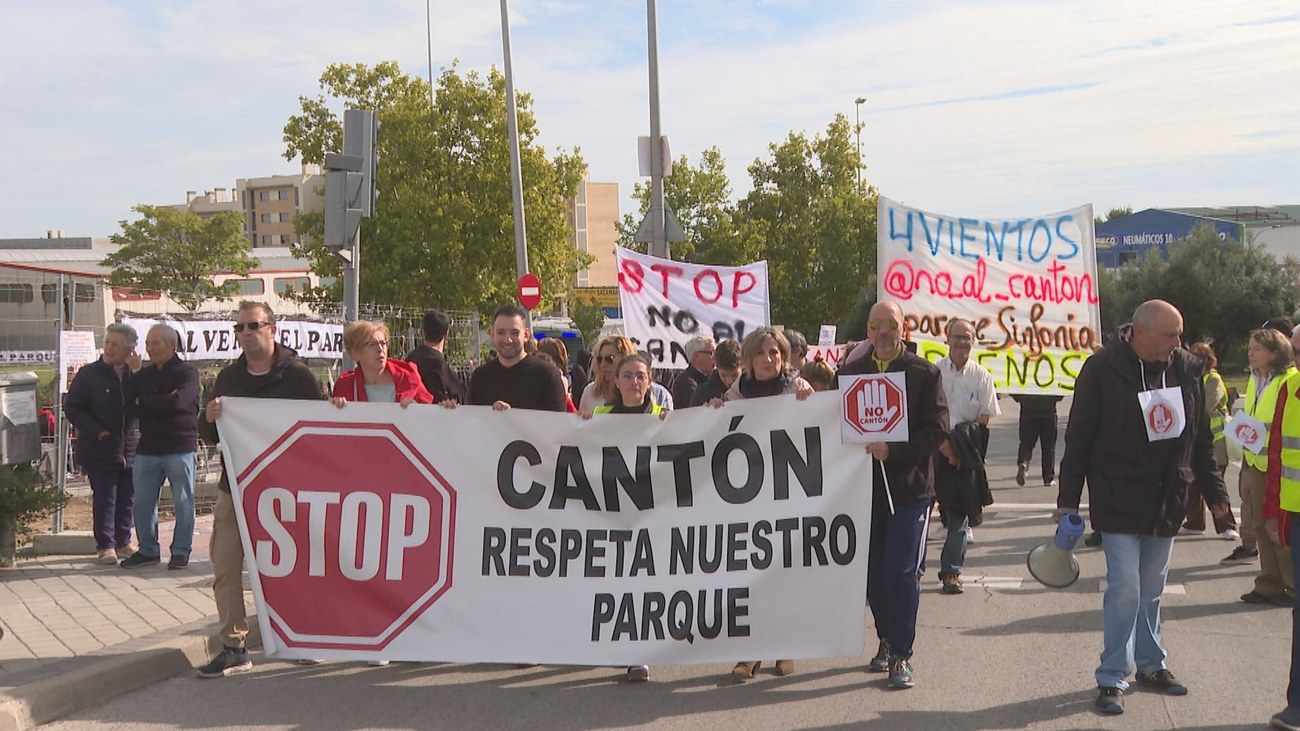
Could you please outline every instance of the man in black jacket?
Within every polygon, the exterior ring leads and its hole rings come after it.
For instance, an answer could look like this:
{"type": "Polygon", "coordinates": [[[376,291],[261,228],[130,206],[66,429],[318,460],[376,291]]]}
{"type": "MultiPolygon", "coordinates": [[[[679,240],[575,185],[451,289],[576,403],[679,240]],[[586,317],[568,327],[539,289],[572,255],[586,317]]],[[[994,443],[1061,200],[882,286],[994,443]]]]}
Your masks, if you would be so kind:
{"type": "Polygon", "coordinates": [[[150,363],[135,374],[129,413],[139,418],[140,436],[134,466],[134,520],[140,550],[120,563],[127,569],[160,563],[157,511],[163,481],[170,484],[175,519],[168,569],[181,569],[188,565],[195,524],[194,487],[198,430],[199,374],[196,368],[178,358],[179,335],[169,325],[157,324],[147,331],[145,344],[150,363]]]}
{"type": "MultiPolygon", "coordinates": [[[[715,345],[713,356],[715,367],[707,379],[696,387],[689,402],[685,402],[690,406],[700,406],[715,398],[723,398],[743,370],[740,343],[734,340],[722,340],[715,345]]],[[[683,403],[674,399],[674,403],[679,405],[683,403]]]]}
{"type": "Polygon", "coordinates": [[[1165,666],[1166,654],[1160,644],[1160,604],[1170,564],[1174,539],[1185,515],[1188,489],[1193,477],[1216,517],[1227,512],[1228,498],[1215,461],[1199,361],[1179,346],[1183,325],[1181,313],[1169,303],[1153,299],[1139,306],[1132,318],[1105,347],[1090,357],[1080,370],[1066,432],[1056,518],[1078,510],[1085,478],[1089,487],[1091,523],[1102,535],[1107,564],[1106,587],[1103,603],[1103,652],[1095,676],[1099,688],[1095,708],[1106,715],[1122,713],[1126,679],[1136,663],[1137,683],[1169,695],[1184,695],[1188,691],[1165,666]]]}
{"type": "Polygon", "coordinates": [[[119,558],[129,558],[134,551],[131,541],[133,506],[133,466],[139,434],[138,421],[128,414],[127,391],[131,388],[133,376],[128,361],[133,359],[138,370],[139,358],[135,354],[137,332],[127,324],[115,323],[107,327],[101,359],[79,370],[70,385],[65,402],[67,417],[77,429],[76,455],[90,482],[93,495],[93,530],[100,564],[117,565],[119,558]]]}
{"type": "Polygon", "coordinates": [[[440,402],[452,400],[459,402],[465,402],[465,386],[446,362],[443,351],[451,323],[450,318],[444,313],[438,310],[431,310],[424,313],[422,325],[424,344],[417,346],[404,359],[416,365],[425,388],[440,402]]]}
{"type": "Polygon", "coordinates": [[[706,382],[714,370],[715,341],[711,337],[697,336],[690,339],[683,348],[688,362],[688,367],[678,373],[672,387],[673,402],[679,408],[692,407],[694,394],[700,385],[706,382]]]}
{"type": "Polygon", "coordinates": [[[895,301],[880,301],[870,310],[867,332],[871,347],[860,357],[845,364],[838,373],[834,388],[839,388],[839,376],[902,372],[905,379],[909,434],[906,442],[866,444],[866,450],[874,459],[872,521],[868,554],[868,600],[880,642],[877,654],[870,662],[868,670],[887,673],[890,687],[900,689],[913,687],[912,655],[920,593],[918,582],[930,510],[935,496],[932,456],[947,437],[949,426],[948,407],[938,367],[909,351],[902,343],[903,311],[895,301]]]}
{"type": "MultiPolygon", "coordinates": [[[[325,397],[314,375],[292,350],[276,343],[274,315],[270,307],[261,302],[241,302],[234,329],[243,353],[238,360],[219,373],[200,423],[204,439],[209,444],[218,444],[219,438],[216,423],[221,415],[222,396],[315,400],[325,397]]],[[[223,464],[210,547],[214,575],[213,590],[217,606],[223,650],[215,659],[198,670],[200,677],[217,678],[249,670],[252,666],[245,645],[249,628],[245,611],[242,575],[244,556],[228,475],[223,464]]]]}

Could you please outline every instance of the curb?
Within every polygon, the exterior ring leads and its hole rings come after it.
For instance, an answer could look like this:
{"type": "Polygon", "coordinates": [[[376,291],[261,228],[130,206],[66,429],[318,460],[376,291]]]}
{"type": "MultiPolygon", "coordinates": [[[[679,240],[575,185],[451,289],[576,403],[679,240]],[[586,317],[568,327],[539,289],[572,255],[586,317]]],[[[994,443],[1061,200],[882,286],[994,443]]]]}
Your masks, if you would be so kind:
{"type": "MultiPolygon", "coordinates": [[[[204,620],[200,628],[183,629],[183,634],[170,636],[139,649],[96,659],[88,665],[47,679],[16,687],[0,696],[0,731],[26,731],[74,713],[99,706],[117,697],[188,672],[211,659],[221,644],[210,621],[204,620]]],[[[260,647],[256,615],[250,614],[248,618],[251,630],[246,642],[249,647],[260,647]]]]}

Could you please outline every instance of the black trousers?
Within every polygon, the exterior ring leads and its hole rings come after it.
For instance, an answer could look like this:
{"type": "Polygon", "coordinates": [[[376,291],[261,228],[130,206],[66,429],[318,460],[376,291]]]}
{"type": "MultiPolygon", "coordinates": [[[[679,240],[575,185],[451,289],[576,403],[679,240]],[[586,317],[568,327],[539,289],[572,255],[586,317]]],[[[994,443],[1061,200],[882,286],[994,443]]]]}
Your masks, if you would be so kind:
{"type": "Polygon", "coordinates": [[[1018,464],[1028,465],[1033,455],[1035,443],[1040,443],[1042,451],[1042,470],[1043,484],[1050,484],[1055,478],[1055,450],[1058,432],[1057,418],[1056,414],[1022,414],[1019,420],[1019,439],[1018,464]]]}

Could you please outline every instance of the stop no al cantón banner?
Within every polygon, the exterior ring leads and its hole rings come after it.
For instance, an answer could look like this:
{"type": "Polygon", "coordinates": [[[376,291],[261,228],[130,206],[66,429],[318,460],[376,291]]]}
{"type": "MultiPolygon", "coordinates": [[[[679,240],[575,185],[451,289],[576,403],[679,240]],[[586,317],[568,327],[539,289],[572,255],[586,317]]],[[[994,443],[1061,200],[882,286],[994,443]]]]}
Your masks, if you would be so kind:
{"type": "Polygon", "coordinates": [[[224,398],[220,442],[230,475],[265,648],[275,657],[608,665],[733,662],[738,658],[858,656],[862,651],[871,501],[869,458],[860,447],[840,444],[840,395],[832,391],[798,402],[790,395],[674,412],[664,421],[646,415],[599,415],[587,422],[574,415],[485,408],[353,403],[340,410],[325,402],[224,398]]]}

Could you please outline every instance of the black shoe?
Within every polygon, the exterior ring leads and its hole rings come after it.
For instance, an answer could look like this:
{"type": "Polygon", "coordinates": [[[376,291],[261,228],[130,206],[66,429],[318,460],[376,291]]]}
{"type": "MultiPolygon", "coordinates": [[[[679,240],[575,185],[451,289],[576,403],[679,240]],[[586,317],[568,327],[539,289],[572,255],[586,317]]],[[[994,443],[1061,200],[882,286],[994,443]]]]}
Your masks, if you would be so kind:
{"type": "Polygon", "coordinates": [[[1277,606],[1285,608],[1295,608],[1295,596],[1287,594],[1282,594],[1272,598],[1271,603],[1277,606]]]}
{"type": "Polygon", "coordinates": [[[1102,545],[1102,534],[1098,531],[1092,531],[1084,540],[1084,545],[1093,548],[1098,547],[1102,545]]]}
{"type": "Polygon", "coordinates": [[[881,639],[879,643],[877,653],[868,664],[866,670],[869,672],[876,672],[881,673],[888,672],[889,668],[889,641],[881,639]]]}
{"type": "Polygon", "coordinates": [[[1251,604],[1268,604],[1274,602],[1274,597],[1270,597],[1254,590],[1240,596],[1241,601],[1251,604]]]}
{"type": "Polygon", "coordinates": [[[1258,549],[1254,547],[1248,547],[1243,545],[1236,547],[1232,553],[1220,562],[1225,565],[1246,564],[1255,561],[1258,557],[1258,549]]]}
{"type": "Polygon", "coordinates": [[[1098,686],[1098,693],[1095,703],[1096,710],[1100,713],[1110,715],[1118,715],[1124,713],[1123,696],[1123,692],[1120,688],[1098,686]]]}
{"type": "Polygon", "coordinates": [[[1280,729],[1284,731],[1300,731],[1300,708],[1292,708],[1288,708],[1274,715],[1270,720],[1270,724],[1273,728],[1280,729]]]}
{"type": "Polygon", "coordinates": [[[156,565],[160,563],[160,556],[148,556],[138,552],[121,561],[119,565],[123,568],[131,569],[147,565],[156,565]]]}
{"type": "Polygon", "coordinates": [[[222,652],[218,654],[216,658],[209,663],[198,668],[198,676],[205,678],[218,678],[247,671],[252,669],[252,664],[246,648],[239,648],[223,647],[222,652]]]}
{"type": "Polygon", "coordinates": [[[1027,465],[1023,464],[1018,464],[1016,479],[1017,484],[1023,487],[1025,484],[1025,477],[1027,465]]]}
{"type": "Polygon", "coordinates": [[[184,555],[172,555],[168,563],[168,570],[176,570],[185,568],[189,562],[188,556],[184,555]]]}
{"type": "Polygon", "coordinates": [[[1138,684],[1158,691],[1168,695],[1182,696],[1188,693],[1187,687],[1180,683],[1168,669],[1161,669],[1156,671],[1136,673],[1136,680],[1138,684]]]}

